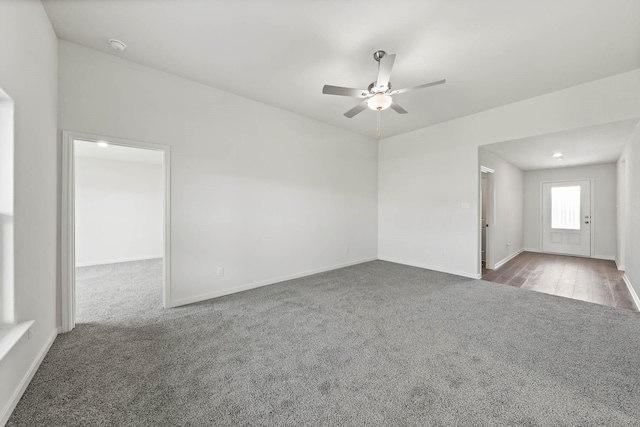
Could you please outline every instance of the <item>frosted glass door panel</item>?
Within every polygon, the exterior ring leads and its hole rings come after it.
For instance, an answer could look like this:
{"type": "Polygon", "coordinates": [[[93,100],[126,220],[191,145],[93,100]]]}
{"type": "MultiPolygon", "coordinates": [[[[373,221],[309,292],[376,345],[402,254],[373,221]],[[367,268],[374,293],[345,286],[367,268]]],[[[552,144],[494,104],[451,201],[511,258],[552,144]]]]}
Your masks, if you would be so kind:
{"type": "Polygon", "coordinates": [[[581,208],[580,204],[581,196],[580,186],[572,186],[568,187],[551,187],[551,229],[561,229],[580,230],[580,218],[581,208]]]}

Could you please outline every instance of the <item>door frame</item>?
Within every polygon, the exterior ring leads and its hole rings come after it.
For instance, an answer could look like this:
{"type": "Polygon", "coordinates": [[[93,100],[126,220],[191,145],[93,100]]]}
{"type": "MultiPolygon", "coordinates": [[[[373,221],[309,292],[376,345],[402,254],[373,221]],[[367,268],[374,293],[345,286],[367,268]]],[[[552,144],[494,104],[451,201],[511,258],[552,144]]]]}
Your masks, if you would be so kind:
{"type": "MultiPolygon", "coordinates": [[[[543,189],[544,184],[565,183],[579,181],[590,181],[590,227],[591,225],[590,234],[590,255],[588,258],[595,258],[595,242],[594,235],[596,226],[594,225],[595,211],[595,203],[594,180],[593,178],[582,178],[580,179],[574,179],[554,180],[540,181],[539,204],[540,213],[539,220],[539,247],[541,253],[555,253],[553,252],[547,252],[543,250],[543,222],[544,218],[543,189]]],[[[561,255],[581,257],[587,258],[586,257],[579,255],[558,254],[561,255]]]]}
{"type": "Polygon", "coordinates": [[[624,153],[616,164],[618,173],[617,182],[616,218],[617,222],[616,232],[618,237],[616,252],[616,266],[619,271],[625,271],[626,247],[626,227],[628,215],[627,214],[627,171],[626,156],[624,153]]]}
{"type": "Polygon", "coordinates": [[[486,220],[488,228],[486,232],[486,254],[485,258],[486,268],[491,270],[495,269],[494,239],[495,225],[495,169],[480,165],[478,188],[479,193],[478,216],[478,222],[479,226],[478,231],[478,275],[482,276],[482,225],[482,173],[487,173],[487,193],[488,195],[486,203],[486,220]]]}
{"type": "Polygon", "coordinates": [[[171,146],[153,143],[136,141],[73,131],[62,130],[62,164],[61,225],[61,332],[70,332],[75,326],[75,267],[75,162],[74,143],[75,139],[94,142],[102,141],[115,145],[160,151],[164,153],[163,170],[164,199],[163,278],[163,307],[167,308],[171,306],[170,298],[171,294],[171,241],[171,200],[170,196],[171,182],[170,176],[171,166],[171,146]]]}

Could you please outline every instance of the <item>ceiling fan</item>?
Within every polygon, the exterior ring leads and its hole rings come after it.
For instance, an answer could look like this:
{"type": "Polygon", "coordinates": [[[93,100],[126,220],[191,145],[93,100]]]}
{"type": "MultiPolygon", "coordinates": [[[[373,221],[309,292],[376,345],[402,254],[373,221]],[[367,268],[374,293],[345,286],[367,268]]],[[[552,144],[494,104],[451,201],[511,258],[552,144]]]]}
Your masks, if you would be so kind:
{"type": "Polygon", "coordinates": [[[390,79],[392,69],[395,59],[395,54],[387,55],[385,51],[379,50],[373,54],[374,59],[378,62],[378,74],[376,82],[371,83],[367,89],[359,89],[328,85],[324,86],[322,92],[324,94],[354,97],[365,99],[344,114],[347,118],[351,118],[368,108],[379,112],[390,107],[399,114],[407,114],[406,110],[393,101],[392,96],[403,93],[423,88],[444,84],[446,80],[445,79],[407,88],[392,90],[390,79]]]}

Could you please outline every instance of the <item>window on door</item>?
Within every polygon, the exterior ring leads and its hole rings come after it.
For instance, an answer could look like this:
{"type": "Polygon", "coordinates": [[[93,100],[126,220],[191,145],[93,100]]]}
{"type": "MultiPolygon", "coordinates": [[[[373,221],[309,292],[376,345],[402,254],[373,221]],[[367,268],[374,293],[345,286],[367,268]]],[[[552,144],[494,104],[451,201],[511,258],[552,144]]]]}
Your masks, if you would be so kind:
{"type": "Polygon", "coordinates": [[[580,230],[580,224],[581,212],[580,208],[581,202],[581,190],[580,186],[568,186],[564,187],[555,187],[551,188],[551,229],[580,230]]]}

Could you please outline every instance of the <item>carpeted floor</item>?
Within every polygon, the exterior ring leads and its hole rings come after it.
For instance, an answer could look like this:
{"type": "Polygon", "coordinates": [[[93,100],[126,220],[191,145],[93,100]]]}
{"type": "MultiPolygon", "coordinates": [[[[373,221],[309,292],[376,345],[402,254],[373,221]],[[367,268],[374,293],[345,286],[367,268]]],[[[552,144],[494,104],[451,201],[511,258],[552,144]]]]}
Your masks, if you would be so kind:
{"type": "Polygon", "coordinates": [[[638,425],[640,418],[640,314],[632,312],[381,261],[375,261],[170,310],[161,310],[160,263],[144,262],[114,266],[108,279],[95,269],[78,272],[78,298],[81,323],[73,332],[59,336],[8,423],[12,426],[166,426],[249,425],[255,426],[350,425],[384,426],[467,425],[479,426],[522,425],[638,425]],[[107,305],[89,302],[96,296],[109,300],[107,305]]]}

